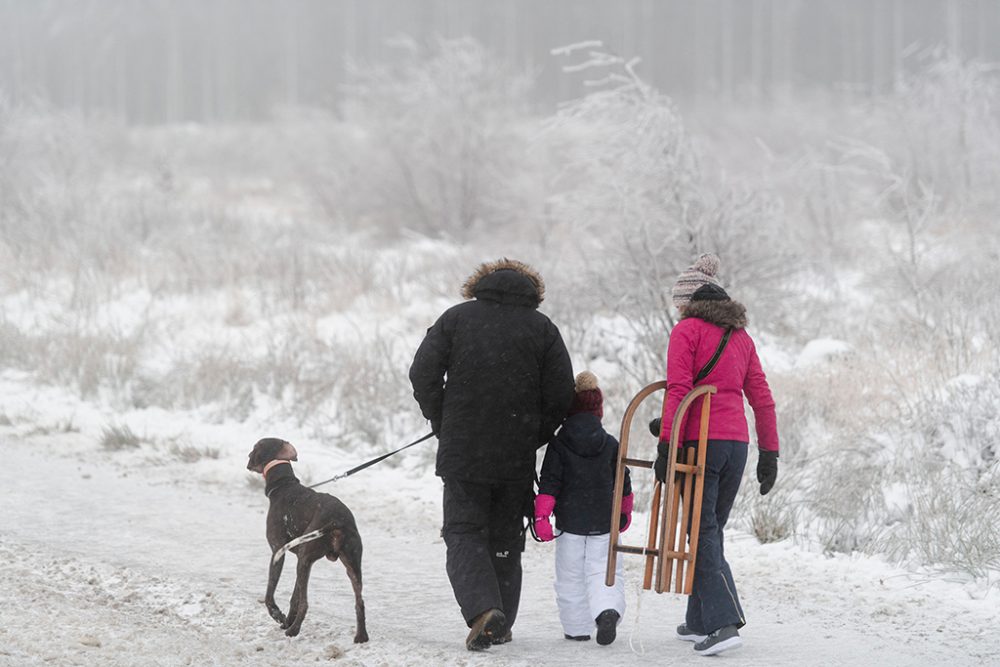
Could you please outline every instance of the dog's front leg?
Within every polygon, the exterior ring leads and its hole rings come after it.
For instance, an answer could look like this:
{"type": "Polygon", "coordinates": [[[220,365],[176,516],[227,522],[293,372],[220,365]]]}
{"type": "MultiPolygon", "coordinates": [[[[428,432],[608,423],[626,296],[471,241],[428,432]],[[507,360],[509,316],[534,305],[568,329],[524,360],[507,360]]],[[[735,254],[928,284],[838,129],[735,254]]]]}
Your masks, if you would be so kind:
{"type": "Polygon", "coordinates": [[[280,610],[275,601],[274,596],[275,591],[282,572],[284,561],[284,555],[276,561],[269,560],[269,575],[267,588],[265,598],[265,604],[269,614],[272,618],[284,627],[286,627],[286,617],[280,610]]]}
{"type": "Polygon", "coordinates": [[[291,637],[298,634],[308,607],[308,600],[307,591],[311,569],[316,558],[308,558],[303,554],[299,554],[296,575],[296,581],[290,603],[288,620],[283,627],[287,627],[285,634],[291,637]]]}

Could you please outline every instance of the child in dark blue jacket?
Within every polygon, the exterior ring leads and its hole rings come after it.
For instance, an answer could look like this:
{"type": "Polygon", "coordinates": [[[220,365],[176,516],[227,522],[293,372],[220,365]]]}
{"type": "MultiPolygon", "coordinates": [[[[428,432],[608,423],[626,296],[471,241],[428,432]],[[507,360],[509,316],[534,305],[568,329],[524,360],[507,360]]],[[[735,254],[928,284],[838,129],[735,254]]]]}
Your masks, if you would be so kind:
{"type": "MultiPolygon", "coordinates": [[[[573,640],[589,640],[591,631],[597,626],[597,643],[607,645],[615,640],[617,626],[625,611],[622,559],[618,559],[615,586],[605,586],[605,578],[611,526],[610,521],[619,443],[602,427],[603,395],[592,372],[584,371],[576,377],[575,397],[568,417],[547,447],[541,471],[538,494],[535,501],[535,531],[540,540],[548,541],[554,538],[549,516],[554,512],[558,529],[562,531],[556,542],[556,568],[555,591],[565,638],[573,640]]],[[[629,473],[626,468],[619,530],[625,531],[630,524],[633,502],[629,473]]]]}

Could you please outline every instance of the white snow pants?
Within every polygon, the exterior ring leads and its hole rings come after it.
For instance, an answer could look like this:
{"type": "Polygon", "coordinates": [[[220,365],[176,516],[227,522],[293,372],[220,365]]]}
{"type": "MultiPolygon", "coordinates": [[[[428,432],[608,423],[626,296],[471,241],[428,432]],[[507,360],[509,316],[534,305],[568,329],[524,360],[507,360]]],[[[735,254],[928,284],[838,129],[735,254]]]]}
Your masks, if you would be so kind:
{"type": "Polygon", "coordinates": [[[625,601],[622,558],[617,558],[615,586],[605,586],[608,550],[610,538],[609,534],[589,536],[577,535],[563,532],[556,540],[556,564],[555,589],[561,622],[566,635],[575,636],[590,635],[594,630],[596,617],[604,610],[613,609],[624,618],[625,601]]]}

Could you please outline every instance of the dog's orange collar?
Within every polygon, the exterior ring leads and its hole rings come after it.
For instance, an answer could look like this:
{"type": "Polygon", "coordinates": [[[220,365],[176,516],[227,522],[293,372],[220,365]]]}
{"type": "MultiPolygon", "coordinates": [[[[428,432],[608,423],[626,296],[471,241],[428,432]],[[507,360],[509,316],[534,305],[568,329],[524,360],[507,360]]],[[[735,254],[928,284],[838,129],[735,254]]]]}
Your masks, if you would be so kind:
{"type": "Polygon", "coordinates": [[[274,467],[280,464],[290,464],[290,460],[273,460],[267,464],[266,464],[262,470],[262,475],[266,481],[266,476],[269,470],[274,467]]]}

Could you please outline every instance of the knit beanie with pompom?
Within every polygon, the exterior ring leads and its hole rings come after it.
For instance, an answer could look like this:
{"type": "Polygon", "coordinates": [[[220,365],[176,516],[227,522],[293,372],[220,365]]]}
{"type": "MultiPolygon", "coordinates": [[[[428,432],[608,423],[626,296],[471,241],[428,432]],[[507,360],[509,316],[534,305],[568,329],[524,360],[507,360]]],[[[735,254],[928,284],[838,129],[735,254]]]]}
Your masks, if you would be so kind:
{"type": "Polygon", "coordinates": [[[720,259],[716,254],[707,253],[700,256],[693,265],[680,274],[671,292],[673,303],[679,309],[687,305],[695,291],[707,284],[711,284],[722,287],[715,277],[720,267],[720,259]]]}
{"type": "Polygon", "coordinates": [[[603,419],[603,395],[598,385],[597,377],[591,371],[583,371],[575,377],[575,395],[568,414],[589,413],[603,419]]]}

